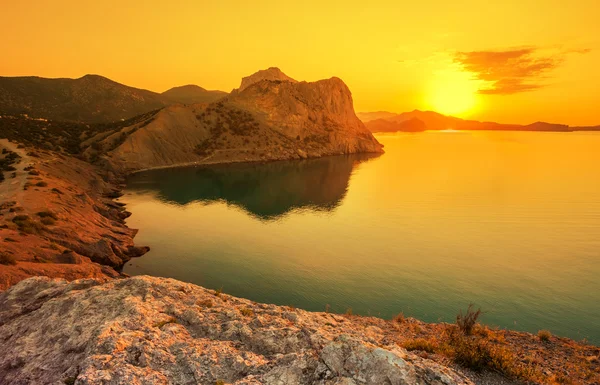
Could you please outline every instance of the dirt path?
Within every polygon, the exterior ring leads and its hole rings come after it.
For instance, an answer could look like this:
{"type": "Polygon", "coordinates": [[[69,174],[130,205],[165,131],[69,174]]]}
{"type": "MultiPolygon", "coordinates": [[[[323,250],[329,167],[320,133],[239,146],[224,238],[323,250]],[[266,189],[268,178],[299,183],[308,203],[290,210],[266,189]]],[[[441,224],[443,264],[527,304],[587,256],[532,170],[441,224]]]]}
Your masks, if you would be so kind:
{"type": "Polygon", "coordinates": [[[5,181],[0,184],[0,202],[11,201],[15,201],[20,202],[23,195],[23,189],[26,182],[28,173],[23,169],[33,164],[32,163],[31,157],[29,157],[24,149],[17,148],[17,144],[11,142],[6,139],[0,139],[0,150],[4,148],[8,150],[16,153],[21,157],[20,162],[14,165],[15,169],[16,177],[12,178],[11,176],[13,172],[5,172],[5,181]]]}

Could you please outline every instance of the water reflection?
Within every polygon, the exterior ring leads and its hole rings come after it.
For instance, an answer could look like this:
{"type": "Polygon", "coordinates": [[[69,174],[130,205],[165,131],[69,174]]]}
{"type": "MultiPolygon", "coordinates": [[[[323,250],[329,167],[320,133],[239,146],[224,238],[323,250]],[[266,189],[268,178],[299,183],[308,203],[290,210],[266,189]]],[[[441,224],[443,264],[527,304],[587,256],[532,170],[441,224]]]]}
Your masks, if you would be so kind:
{"type": "Polygon", "coordinates": [[[162,201],[174,204],[181,205],[198,202],[211,203],[217,201],[224,201],[230,204],[236,205],[255,217],[264,220],[273,220],[293,210],[302,208],[318,211],[333,211],[345,197],[353,169],[359,164],[378,156],[377,154],[356,154],[356,155],[328,157],[301,161],[284,161],[261,164],[252,163],[186,168],[155,170],[133,175],[128,182],[128,188],[135,192],[155,192],[162,201]]]}

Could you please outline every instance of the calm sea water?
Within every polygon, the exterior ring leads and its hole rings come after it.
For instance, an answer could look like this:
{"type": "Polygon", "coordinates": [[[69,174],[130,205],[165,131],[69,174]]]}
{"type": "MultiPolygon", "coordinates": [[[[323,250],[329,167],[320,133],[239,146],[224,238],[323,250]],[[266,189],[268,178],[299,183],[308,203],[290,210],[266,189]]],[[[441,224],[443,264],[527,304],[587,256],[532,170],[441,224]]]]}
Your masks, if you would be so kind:
{"type": "Polygon", "coordinates": [[[375,315],[388,318],[400,312],[428,321],[453,321],[457,311],[472,302],[487,312],[482,319],[486,324],[533,332],[546,328],[557,334],[600,344],[600,133],[429,132],[378,137],[387,150],[383,156],[344,156],[302,161],[163,170],[133,175],[123,198],[132,214],[127,225],[140,230],[135,243],[152,246],[151,252],[125,266],[125,273],[172,277],[257,301],[323,311],[328,303],[333,311],[375,315]]]}

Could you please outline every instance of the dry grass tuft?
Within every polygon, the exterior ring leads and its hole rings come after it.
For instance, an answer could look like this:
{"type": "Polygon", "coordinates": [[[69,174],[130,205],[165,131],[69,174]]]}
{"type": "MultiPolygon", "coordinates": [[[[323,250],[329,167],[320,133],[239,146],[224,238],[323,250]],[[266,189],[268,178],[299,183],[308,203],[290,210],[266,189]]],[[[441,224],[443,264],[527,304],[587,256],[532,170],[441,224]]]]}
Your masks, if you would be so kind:
{"type": "Polygon", "coordinates": [[[547,342],[549,341],[552,336],[551,332],[547,330],[542,330],[538,331],[537,335],[540,340],[540,341],[547,342]]]}
{"type": "Polygon", "coordinates": [[[477,324],[478,318],[482,315],[481,309],[475,310],[473,309],[474,305],[470,303],[464,316],[462,310],[459,313],[456,318],[456,323],[461,332],[467,336],[472,334],[476,324],[477,324]]]}

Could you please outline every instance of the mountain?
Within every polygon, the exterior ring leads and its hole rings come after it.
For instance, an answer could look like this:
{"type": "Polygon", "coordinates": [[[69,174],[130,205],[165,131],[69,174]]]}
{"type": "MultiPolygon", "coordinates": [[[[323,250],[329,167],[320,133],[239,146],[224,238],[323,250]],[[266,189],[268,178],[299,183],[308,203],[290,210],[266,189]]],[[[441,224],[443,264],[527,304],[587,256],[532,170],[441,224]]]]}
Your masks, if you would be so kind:
{"type": "Polygon", "coordinates": [[[510,131],[543,131],[558,132],[581,131],[587,130],[592,131],[600,130],[600,126],[592,127],[571,127],[567,125],[549,123],[545,122],[538,122],[527,125],[507,124],[503,124],[492,122],[484,122],[472,120],[466,120],[450,116],[443,115],[432,111],[426,111],[414,110],[414,111],[388,115],[389,117],[366,121],[366,127],[372,132],[391,132],[402,131],[415,132],[415,119],[422,122],[424,125],[421,130],[487,130],[510,131]]]}
{"type": "Polygon", "coordinates": [[[125,120],[172,104],[181,103],[212,102],[227,94],[220,91],[209,91],[197,86],[176,87],[162,94],[127,86],[98,75],[86,75],[77,79],[60,78],[54,79],[35,77],[0,77],[0,115],[16,115],[25,114],[33,118],[40,118],[58,121],[94,123],[105,123],[125,120]]]}
{"type": "Polygon", "coordinates": [[[196,85],[184,85],[186,86],[175,87],[163,92],[161,95],[175,102],[185,104],[206,103],[210,103],[218,100],[226,96],[226,92],[215,90],[208,90],[196,85]]]}
{"type": "Polygon", "coordinates": [[[288,77],[279,70],[271,68],[242,79],[240,87],[222,100],[206,105],[175,105],[167,107],[145,120],[86,142],[85,156],[89,159],[97,159],[116,171],[125,173],[144,169],[189,164],[205,164],[293,159],[355,153],[382,153],[382,147],[354,113],[352,97],[349,89],[340,79],[334,78],[313,82],[299,82],[288,77]]]}
{"type": "Polygon", "coordinates": [[[405,132],[420,132],[426,130],[426,124],[421,120],[417,118],[412,118],[399,122],[380,118],[375,120],[369,121],[365,124],[368,129],[373,132],[377,132],[381,133],[386,132],[396,132],[400,131],[405,132]]]}
{"type": "Polygon", "coordinates": [[[366,123],[373,120],[382,119],[387,119],[392,118],[398,115],[398,114],[385,111],[378,111],[376,112],[358,112],[357,115],[360,120],[365,123],[366,123]]]}

